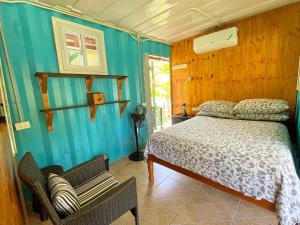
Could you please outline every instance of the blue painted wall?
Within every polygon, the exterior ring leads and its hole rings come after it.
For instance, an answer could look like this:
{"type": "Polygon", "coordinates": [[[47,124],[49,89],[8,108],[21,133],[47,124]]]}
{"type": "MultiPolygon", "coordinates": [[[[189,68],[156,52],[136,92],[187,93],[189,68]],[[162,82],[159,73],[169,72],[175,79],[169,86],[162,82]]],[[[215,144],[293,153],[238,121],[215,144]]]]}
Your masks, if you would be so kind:
{"type": "MultiPolygon", "coordinates": [[[[100,153],[106,153],[113,162],[127,155],[135,149],[133,134],[133,128],[130,118],[130,114],[138,103],[140,104],[144,94],[143,85],[143,74],[140,78],[138,66],[138,50],[136,41],[130,37],[127,33],[48,10],[24,4],[14,4],[0,3],[0,19],[3,26],[7,42],[8,51],[20,96],[25,119],[30,121],[32,128],[15,133],[18,151],[17,160],[27,151],[32,151],[40,166],[46,166],[52,164],[61,164],[66,169],[85,161],[100,153]],[[121,118],[118,104],[103,106],[99,107],[94,124],[90,121],[88,108],[82,108],[55,112],[53,124],[54,130],[49,133],[46,128],[45,115],[39,111],[42,107],[42,102],[38,80],[34,75],[37,72],[59,72],[51,20],[52,16],[60,18],[104,31],[108,68],[109,74],[121,74],[129,76],[123,91],[124,98],[132,100],[121,118]]],[[[85,81],[81,79],[58,79],[54,78],[49,80],[49,94],[52,107],[81,104],[86,103],[86,96],[85,81]]],[[[170,56],[170,46],[158,42],[146,41],[141,44],[141,56],[145,53],[166,57],[170,56]]],[[[117,88],[115,80],[108,81],[96,80],[93,85],[93,91],[104,91],[106,100],[117,99],[117,88]]],[[[10,86],[8,81],[7,68],[4,66],[5,76],[13,122],[17,122],[17,113],[10,86]]],[[[147,140],[147,130],[145,126],[140,134],[141,146],[144,146],[147,140]]],[[[3,65],[3,52],[1,48],[1,57],[3,65]]]]}
{"type": "Polygon", "coordinates": [[[300,178],[300,92],[298,91],[297,91],[296,108],[295,120],[296,124],[296,137],[295,150],[294,154],[295,164],[298,174],[299,178],[300,178]]]}

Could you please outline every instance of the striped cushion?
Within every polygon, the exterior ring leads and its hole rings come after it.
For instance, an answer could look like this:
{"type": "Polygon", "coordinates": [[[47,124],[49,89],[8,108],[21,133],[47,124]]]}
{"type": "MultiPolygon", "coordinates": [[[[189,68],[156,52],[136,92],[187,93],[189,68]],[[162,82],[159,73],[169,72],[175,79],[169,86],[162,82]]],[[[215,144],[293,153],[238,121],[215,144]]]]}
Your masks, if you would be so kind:
{"type": "Polygon", "coordinates": [[[51,194],[51,200],[54,208],[61,214],[65,216],[72,214],[80,208],[80,205],[78,199],[77,194],[73,188],[68,181],[61,177],[55,174],[51,173],[50,173],[48,177],[48,187],[51,194]]]}
{"type": "Polygon", "coordinates": [[[107,173],[106,171],[99,174],[85,182],[76,187],[75,190],[78,196],[79,203],[81,207],[82,207],[88,204],[101,196],[110,190],[114,188],[119,184],[117,180],[108,172],[107,173]]]}

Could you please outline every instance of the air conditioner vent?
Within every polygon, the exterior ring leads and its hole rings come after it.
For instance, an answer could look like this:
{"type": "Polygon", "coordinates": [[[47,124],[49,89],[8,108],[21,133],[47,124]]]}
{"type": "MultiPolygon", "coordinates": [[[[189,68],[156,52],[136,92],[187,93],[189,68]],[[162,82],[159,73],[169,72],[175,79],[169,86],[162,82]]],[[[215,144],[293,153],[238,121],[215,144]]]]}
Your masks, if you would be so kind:
{"type": "Polygon", "coordinates": [[[198,54],[201,53],[220,49],[230,47],[236,46],[238,43],[238,36],[237,31],[238,33],[238,28],[234,27],[226,29],[216,32],[196,38],[193,43],[193,48],[194,52],[198,54]]]}

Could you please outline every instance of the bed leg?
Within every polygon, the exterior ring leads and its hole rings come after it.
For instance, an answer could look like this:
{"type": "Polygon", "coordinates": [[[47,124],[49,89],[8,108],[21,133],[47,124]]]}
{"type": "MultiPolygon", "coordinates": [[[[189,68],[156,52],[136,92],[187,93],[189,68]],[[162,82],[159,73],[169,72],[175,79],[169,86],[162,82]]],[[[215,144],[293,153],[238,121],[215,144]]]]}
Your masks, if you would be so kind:
{"type": "Polygon", "coordinates": [[[153,167],[153,161],[152,161],[148,159],[147,160],[148,168],[149,182],[154,182],[153,167]]]}

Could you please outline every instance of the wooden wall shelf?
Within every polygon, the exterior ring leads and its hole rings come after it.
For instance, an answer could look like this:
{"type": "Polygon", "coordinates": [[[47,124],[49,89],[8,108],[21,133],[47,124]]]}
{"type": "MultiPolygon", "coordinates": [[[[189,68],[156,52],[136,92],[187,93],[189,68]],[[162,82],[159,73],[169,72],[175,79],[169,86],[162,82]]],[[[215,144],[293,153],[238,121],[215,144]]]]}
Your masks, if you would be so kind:
{"type": "Polygon", "coordinates": [[[95,120],[95,116],[99,105],[102,105],[118,103],[120,111],[120,115],[124,115],[123,114],[130,100],[122,100],[122,88],[126,79],[128,78],[128,76],[114,75],[102,75],[96,74],[98,75],[80,74],[59,73],[39,72],[34,75],[40,80],[40,85],[41,91],[44,108],[39,111],[46,113],[46,119],[47,127],[49,131],[53,130],[53,120],[54,112],[60,110],[64,110],[76,108],[89,107],[90,114],[90,118],[92,122],[95,120]],[[86,83],[86,92],[90,94],[92,87],[94,79],[113,79],[117,80],[118,94],[118,100],[114,101],[109,101],[101,104],[93,105],[86,104],[80,105],[71,106],[57,107],[51,108],[49,99],[48,94],[48,78],[84,78],[86,83]]]}
{"type": "MultiPolygon", "coordinates": [[[[65,110],[77,108],[81,108],[90,106],[94,106],[94,105],[85,104],[81,105],[68,106],[62,107],[58,107],[46,109],[42,109],[39,111],[44,112],[54,111],[65,110]]],[[[95,105],[96,106],[105,105],[109,104],[120,103],[124,104],[129,102],[131,100],[125,100],[121,101],[109,101],[102,104],[95,104],[95,105]]]]}
{"type": "Polygon", "coordinates": [[[49,77],[56,77],[60,78],[62,77],[67,78],[65,77],[72,78],[92,78],[109,79],[125,79],[129,76],[117,75],[109,75],[91,74],[78,74],[64,73],[60,73],[42,72],[38,72],[34,75],[37,77],[40,77],[44,75],[47,75],[49,77]]]}

